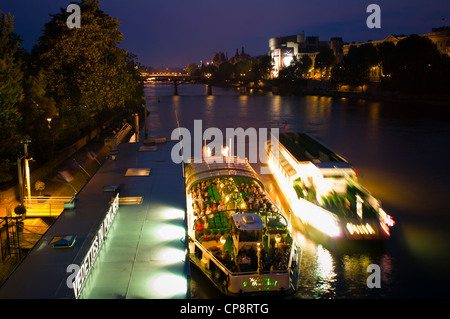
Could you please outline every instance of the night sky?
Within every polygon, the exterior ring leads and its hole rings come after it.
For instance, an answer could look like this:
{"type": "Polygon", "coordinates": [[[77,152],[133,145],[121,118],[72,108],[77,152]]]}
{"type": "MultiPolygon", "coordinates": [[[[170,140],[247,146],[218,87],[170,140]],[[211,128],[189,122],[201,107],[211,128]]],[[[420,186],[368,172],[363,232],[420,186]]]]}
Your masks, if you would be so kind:
{"type": "MultiPolygon", "coordinates": [[[[328,40],[332,37],[342,37],[345,42],[360,42],[383,39],[390,34],[419,34],[431,32],[431,28],[450,24],[450,0],[397,0],[393,1],[377,0],[364,1],[358,0],[270,0],[229,0],[225,1],[209,0],[102,0],[101,9],[106,13],[117,18],[122,23],[119,30],[125,35],[121,47],[137,55],[141,64],[156,67],[185,66],[189,63],[200,63],[200,60],[210,61],[214,52],[227,52],[229,57],[233,56],[237,48],[244,46],[246,53],[254,56],[267,53],[269,37],[298,34],[304,31],[305,36],[319,36],[319,40],[328,40]],[[369,29],[366,25],[367,16],[366,9],[370,3],[377,3],[381,8],[381,29],[369,29]]],[[[0,7],[4,12],[11,12],[15,17],[15,32],[22,36],[24,49],[30,50],[35,44],[42,31],[44,24],[50,20],[49,14],[58,13],[60,8],[66,8],[71,1],[55,0],[2,0],[0,7]]]]}

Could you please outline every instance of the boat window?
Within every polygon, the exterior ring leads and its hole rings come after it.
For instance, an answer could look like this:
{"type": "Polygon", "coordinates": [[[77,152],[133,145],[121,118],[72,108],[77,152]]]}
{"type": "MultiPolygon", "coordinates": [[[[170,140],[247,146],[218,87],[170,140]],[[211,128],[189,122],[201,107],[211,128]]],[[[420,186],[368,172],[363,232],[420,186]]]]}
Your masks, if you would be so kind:
{"type": "Polygon", "coordinates": [[[277,213],[270,212],[267,214],[266,221],[266,225],[268,226],[275,227],[285,227],[287,226],[287,222],[285,218],[281,215],[277,213]]]}
{"type": "Polygon", "coordinates": [[[150,174],[151,169],[149,168],[130,168],[126,170],[125,176],[149,176],[150,174]]]}

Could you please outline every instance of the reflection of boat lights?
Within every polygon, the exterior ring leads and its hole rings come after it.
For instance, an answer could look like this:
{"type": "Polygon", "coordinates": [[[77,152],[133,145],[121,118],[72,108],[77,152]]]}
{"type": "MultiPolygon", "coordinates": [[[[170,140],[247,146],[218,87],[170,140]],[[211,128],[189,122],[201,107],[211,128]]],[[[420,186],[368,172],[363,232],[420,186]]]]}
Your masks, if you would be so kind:
{"type": "Polygon", "coordinates": [[[331,284],[336,276],[335,269],[333,263],[333,259],[329,251],[325,249],[320,245],[317,248],[316,257],[317,255],[317,268],[318,274],[323,283],[321,289],[327,289],[331,288],[331,284]]]}

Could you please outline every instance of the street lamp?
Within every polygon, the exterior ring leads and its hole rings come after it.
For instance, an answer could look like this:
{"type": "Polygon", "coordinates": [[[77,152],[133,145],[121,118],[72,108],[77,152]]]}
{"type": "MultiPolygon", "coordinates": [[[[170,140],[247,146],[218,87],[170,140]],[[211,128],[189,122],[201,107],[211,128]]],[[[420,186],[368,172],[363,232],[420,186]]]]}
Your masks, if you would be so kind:
{"type": "Polygon", "coordinates": [[[279,248],[279,244],[281,240],[281,236],[280,234],[276,234],[275,238],[276,244],[276,248],[279,248]]]}
{"type": "Polygon", "coordinates": [[[221,236],[220,241],[220,242],[222,245],[222,253],[223,253],[225,242],[226,244],[226,240],[225,236],[221,236]]]}
{"type": "Polygon", "coordinates": [[[30,139],[22,139],[20,142],[25,145],[24,146],[24,156],[20,157],[17,161],[18,169],[19,180],[20,194],[20,200],[22,205],[24,201],[23,180],[25,177],[26,182],[25,186],[27,190],[28,200],[31,196],[30,177],[30,173],[28,161],[33,159],[28,157],[28,144],[32,142],[31,141],[30,139]],[[21,160],[24,159],[24,165],[22,168],[22,165],[21,160]]]}

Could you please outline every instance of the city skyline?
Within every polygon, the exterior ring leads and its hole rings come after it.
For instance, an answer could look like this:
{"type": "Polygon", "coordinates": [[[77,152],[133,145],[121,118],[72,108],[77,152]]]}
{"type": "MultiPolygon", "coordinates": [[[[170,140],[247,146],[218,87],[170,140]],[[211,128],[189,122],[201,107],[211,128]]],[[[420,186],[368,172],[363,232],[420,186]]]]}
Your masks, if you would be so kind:
{"type": "MultiPolygon", "coordinates": [[[[278,2],[248,0],[244,2],[232,0],[225,3],[216,1],[212,3],[202,0],[193,3],[175,0],[169,3],[163,2],[133,0],[126,3],[112,0],[100,2],[100,8],[107,14],[118,19],[121,24],[119,30],[125,35],[120,47],[135,54],[141,64],[154,67],[182,67],[190,63],[198,63],[211,60],[214,52],[227,52],[231,57],[237,48],[244,47],[248,54],[255,56],[268,53],[268,38],[282,36],[304,32],[306,36],[317,36],[322,40],[328,40],[332,37],[342,37],[344,42],[364,42],[370,40],[382,40],[390,34],[419,34],[428,33],[434,28],[446,25],[450,6],[444,1],[439,0],[428,3],[424,1],[376,1],[381,9],[381,29],[369,29],[366,25],[366,20],[370,13],[366,13],[366,8],[371,2],[364,2],[349,0],[338,2],[326,0],[313,3],[301,1],[285,0],[278,2]]],[[[56,14],[71,3],[67,1],[41,1],[23,0],[4,3],[1,9],[6,13],[10,12],[14,17],[15,32],[23,39],[22,47],[30,51],[37,41],[46,23],[50,21],[50,14],[56,14]]]]}

